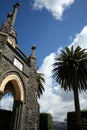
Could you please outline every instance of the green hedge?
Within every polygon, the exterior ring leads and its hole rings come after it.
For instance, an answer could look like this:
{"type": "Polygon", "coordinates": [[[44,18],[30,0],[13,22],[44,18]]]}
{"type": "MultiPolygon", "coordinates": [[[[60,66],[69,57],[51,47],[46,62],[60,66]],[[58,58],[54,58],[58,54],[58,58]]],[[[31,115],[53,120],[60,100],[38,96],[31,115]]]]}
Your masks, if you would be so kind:
{"type": "MultiPolygon", "coordinates": [[[[76,126],[75,113],[76,112],[68,112],[67,115],[67,130],[75,130],[76,126]]],[[[80,124],[83,129],[83,130],[87,130],[87,110],[83,111],[81,111],[81,124],[80,124]]]]}
{"type": "Polygon", "coordinates": [[[52,130],[53,124],[53,119],[51,115],[52,114],[46,113],[41,113],[40,116],[39,126],[39,130],[52,130]]]}

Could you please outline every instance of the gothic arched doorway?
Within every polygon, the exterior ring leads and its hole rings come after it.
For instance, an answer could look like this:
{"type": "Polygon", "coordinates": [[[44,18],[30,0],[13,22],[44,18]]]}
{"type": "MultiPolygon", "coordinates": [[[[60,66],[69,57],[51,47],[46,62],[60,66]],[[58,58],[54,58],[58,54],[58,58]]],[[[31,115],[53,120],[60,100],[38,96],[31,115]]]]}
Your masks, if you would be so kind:
{"type": "Polygon", "coordinates": [[[6,97],[7,94],[11,94],[9,95],[13,97],[13,99],[12,112],[10,111],[3,110],[4,114],[6,113],[4,121],[6,118],[7,119],[9,119],[10,123],[9,121],[9,125],[5,122],[7,121],[3,122],[5,123],[3,127],[6,127],[1,129],[0,130],[19,130],[20,124],[20,120],[21,116],[22,106],[24,99],[24,95],[23,84],[19,76],[17,75],[12,75],[14,74],[10,75],[9,75],[5,78],[4,79],[1,84],[0,89],[1,94],[0,95],[0,99],[2,100],[5,95],[5,98],[8,98],[8,96],[6,97]],[[5,124],[7,124],[7,128],[6,126],[5,124]]]}

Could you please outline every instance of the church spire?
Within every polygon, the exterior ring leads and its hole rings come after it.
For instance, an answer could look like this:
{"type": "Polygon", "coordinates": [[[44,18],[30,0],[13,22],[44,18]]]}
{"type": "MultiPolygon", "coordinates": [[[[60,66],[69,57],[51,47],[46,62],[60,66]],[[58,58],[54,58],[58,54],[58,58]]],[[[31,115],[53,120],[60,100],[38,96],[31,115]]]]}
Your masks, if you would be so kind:
{"type": "Polygon", "coordinates": [[[11,22],[11,26],[15,26],[14,25],[17,13],[18,7],[20,4],[18,1],[13,7],[14,7],[14,9],[12,15],[11,22]]]}
{"type": "Polygon", "coordinates": [[[1,27],[0,32],[4,34],[2,35],[9,35],[7,37],[7,41],[11,44],[15,44],[13,45],[17,44],[17,34],[15,30],[14,25],[16,18],[17,13],[19,5],[21,4],[17,2],[16,3],[13,7],[13,12],[12,13],[8,13],[7,18],[8,19],[4,22],[3,23],[1,27]]]}
{"type": "Polygon", "coordinates": [[[21,4],[17,2],[13,7],[14,7],[13,12],[12,13],[8,13],[7,18],[7,20],[3,23],[0,31],[10,34],[8,33],[14,33],[15,37],[16,37],[16,36],[15,32],[16,34],[14,27],[14,25],[16,18],[18,7],[18,6],[21,4]]]}

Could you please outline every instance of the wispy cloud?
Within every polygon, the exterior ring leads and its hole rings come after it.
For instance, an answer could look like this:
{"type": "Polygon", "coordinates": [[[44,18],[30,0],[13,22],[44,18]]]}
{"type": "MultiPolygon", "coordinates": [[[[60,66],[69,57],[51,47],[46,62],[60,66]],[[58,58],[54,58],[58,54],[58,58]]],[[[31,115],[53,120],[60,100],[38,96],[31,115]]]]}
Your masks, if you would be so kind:
{"type": "Polygon", "coordinates": [[[71,6],[74,2],[74,0],[34,0],[33,8],[36,9],[42,10],[44,8],[50,12],[53,16],[54,18],[58,20],[62,20],[63,14],[64,11],[71,6]]]}
{"type": "MultiPolygon", "coordinates": [[[[54,81],[52,77],[52,71],[53,67],[52,65],[54,61],[55,52],[52,53],[48,55],[50,56],[47,56],[44,60],[42,65],[39,70],[42,73],[44,73],[46,82],[46,85],[43,87],[45,87],[45,91],[43,95],[42,95],[40,100],[39,101],[41,110],[40,108],[41,113],[42,112],[50,112],[52,115],[55,121],[56,120],[62,121],[67,117],[67,113],[68,111],[72,111],[74,110],[73,93],[71,92],[65,92],[62,88],[61,90],[61,86],[54,81]]],[[[87,26],[85,26],[81,31],[80,33],[76,35],[75,39],[73,41],[70,45],[72,45],[73,43],[74,47],[75,47],[79,45],[83,48],[87,48],[87,26]]],[[[86,109],[87,107],[86,101],[87,97],[87,92],[82,92],[80,95],[80,99],[81,109],[86,109]]],[[[58,48],[57,53],[59,52],[60,54],[60,49],[62,48],[58,48]]]]}

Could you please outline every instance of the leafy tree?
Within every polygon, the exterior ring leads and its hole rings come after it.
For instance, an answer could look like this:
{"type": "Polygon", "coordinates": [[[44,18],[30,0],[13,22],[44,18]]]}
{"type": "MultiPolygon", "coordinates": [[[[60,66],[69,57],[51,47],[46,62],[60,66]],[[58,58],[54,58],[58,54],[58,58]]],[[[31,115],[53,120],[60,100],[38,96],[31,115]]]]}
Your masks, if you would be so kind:
{"type": "Polygon", "coordinates": [[[37,94],[40,99],[40,95],[44,94],[43,93],[44,90],[45,92],[44,86],[43,86],[45,83],[44,75],[41,73],[37,73],[36,78],[38,85],[37,94]]]}
{"type": "Polygon", "coordinates": [[[67,89],[67,91],[71,91],[72,89],[74,96],[74,100],[76,116],[76,122],[77,130],[80,130],[79,125],[77,124],[79,124],[81,119],[80,108],[79,98],[79,94],[78,92],[82,90],[86,90],[87,88],[87,54],[86,49],[82,49],[79,45],[75,50],[72,45],[71,48],[66,47],[64,52],[62,49],[60,56],[56,55],[54,65],[53,63],[53,67],[54,67],[52,71],[53,75],[53,77],[56,81],[57,82],[61,85],[61,88],[64,88],[65,92],[67,89]]]}

